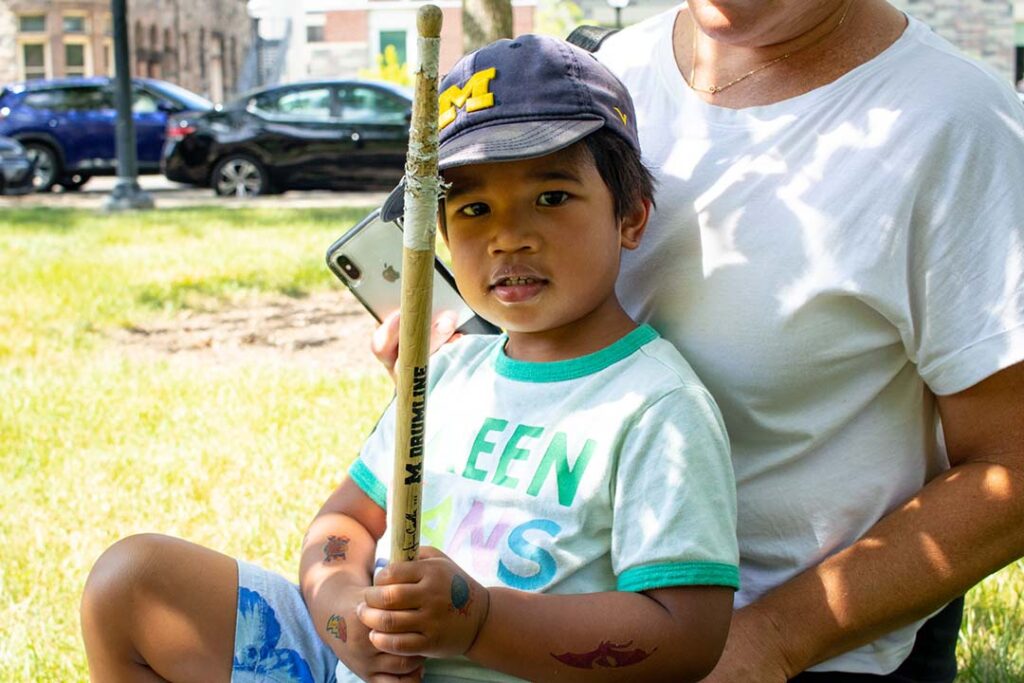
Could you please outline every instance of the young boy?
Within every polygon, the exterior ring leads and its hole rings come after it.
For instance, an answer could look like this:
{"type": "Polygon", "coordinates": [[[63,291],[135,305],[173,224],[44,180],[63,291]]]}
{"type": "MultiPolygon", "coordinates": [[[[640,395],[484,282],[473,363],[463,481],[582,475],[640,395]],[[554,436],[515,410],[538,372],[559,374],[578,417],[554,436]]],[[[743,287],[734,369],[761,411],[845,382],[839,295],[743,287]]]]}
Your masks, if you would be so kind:
{"type": "MultiPolygon", "coordinates": [[[[386,566],[386,511],[393,453],[393,406],[384,414],[345,480],[327,501],[306,534],[300,570],[301,592],[282,578],[240,561],[236,582],[225,557],[176,541],[148,538],[97,562],[83,601],[83,622],[94,679],[116,681],[126,656],[164,678],[216,680],[233,660],[233,680],[419,680],[455,681],[698,680],[711,671],[725,642],[738,575],[733,480],[726,435],[716,406],[682,357],[649,326],[638,327],[622,310],[614,291],[621,249],[635,249],[645,228],[653,186],[640,158],[631,100],[621,84],[589,54],[551,37],[526,36],[497,42],[463,58],[441,84],[440,164],[448,189],[440,222],[460,291],[475,310],[507,331],[503,336],[463,338],[444,347],[431,359],[425,457],[423,537],[420,560],[386,566]],[[157,638],[138,632],[151,615],[175,612],[190,628],[165,628],[157,638]],[[224,645],[231,609],[237,609],[232,654],[224,645]],[[118,598],[132,610],[101,609],[118,598]],[[191,569],[167,569],[170,559],[191,569]]],[[[384,214],[396,214],[396,200],[389,200],[384,214]]]]}

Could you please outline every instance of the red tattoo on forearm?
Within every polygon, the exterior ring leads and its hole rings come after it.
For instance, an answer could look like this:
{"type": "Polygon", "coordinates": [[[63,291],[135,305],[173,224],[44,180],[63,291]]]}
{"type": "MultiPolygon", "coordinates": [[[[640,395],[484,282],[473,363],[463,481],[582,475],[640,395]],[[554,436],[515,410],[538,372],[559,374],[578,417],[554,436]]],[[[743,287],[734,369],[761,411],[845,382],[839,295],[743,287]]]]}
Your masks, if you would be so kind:
{"type": "Polygon", "coordinates": [[[326,631],[337,639],[341,640],[343,642],[347,642],[347,627],[344,618],[337,615],[331,615],[326,624],[326,631]]]}
{"type": "Polygon", "coordinates": [[[646,659],[658,649],[656,648],[648,652],[639,648],[629,649],[633,641],[629,641],[623,644],[614,644],[610,641],[604,641],[594,650],[587,653],[576,653],[550,654],[557,660],[571,667],[584,669],[605,668],[620,668],[636,664],[646,659]]]}
{"type": "Polygon", "coordinates": [[[457,574],[453,576],[451,586],[451,609],[463,616],[468,616],[469,612],[469,607],[472,602],[471,590],[467,581],[461,576],[457,574]]]}
{"type": "Polygon", "coordinates": [[[328,564],[335,560],[345,560],[347,553],[349,542],[349,537],[341,537],[330,535],[322,547],[324,556],[323,563],[328,564]]]}

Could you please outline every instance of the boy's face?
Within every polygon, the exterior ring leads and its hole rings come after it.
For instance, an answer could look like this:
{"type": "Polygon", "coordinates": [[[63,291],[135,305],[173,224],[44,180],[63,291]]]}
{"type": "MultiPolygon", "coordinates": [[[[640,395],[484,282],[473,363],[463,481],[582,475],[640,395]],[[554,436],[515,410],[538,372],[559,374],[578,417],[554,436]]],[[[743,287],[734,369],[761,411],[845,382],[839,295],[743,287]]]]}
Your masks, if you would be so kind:
{"type": "Polygon", "coordinates": [[[585,147],[578,146],[542,157],[519,161],[478,164],[446,170],[443,176],[452,185],[444,204],[447,242],[450,250],[454,274],[461,293],[474,310],[511,333],[581,334],[622,312],[614,293],[621,249],[636,247],[648,215],[646,207],[636,215],[615,219],[613,199],[585,147]]]}

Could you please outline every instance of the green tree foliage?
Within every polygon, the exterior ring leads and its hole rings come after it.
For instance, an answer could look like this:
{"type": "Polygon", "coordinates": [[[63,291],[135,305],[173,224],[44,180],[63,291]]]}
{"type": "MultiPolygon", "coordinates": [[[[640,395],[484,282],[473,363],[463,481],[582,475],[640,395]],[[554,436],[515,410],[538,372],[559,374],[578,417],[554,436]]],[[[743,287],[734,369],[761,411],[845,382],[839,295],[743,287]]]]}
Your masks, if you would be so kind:
{"type": "Polygon", "coordinates": [[[538,6],[534,29],[537,33],[564,38],[577,26],[584,22],[584,12],[579,5],[571,0],[541,0],[538,6]]]}
{"type": "Polygon", "coordinates": [[[376,68],[369,69],[361,69],[358,75],[362,78],[388,82],[403,86],[412,86],[412,80],[407,63],[399,63],[397,50],[394,45],[387,45],[383,53],[378,55],[376,68]]]}

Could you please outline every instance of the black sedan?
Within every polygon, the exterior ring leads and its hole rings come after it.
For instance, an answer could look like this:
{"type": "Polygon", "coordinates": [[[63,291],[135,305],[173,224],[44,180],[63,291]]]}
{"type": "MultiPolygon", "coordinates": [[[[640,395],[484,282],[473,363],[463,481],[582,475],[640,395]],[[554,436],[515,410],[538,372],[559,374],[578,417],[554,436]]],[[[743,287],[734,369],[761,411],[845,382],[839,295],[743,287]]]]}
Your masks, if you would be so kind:
{"type": "Polygon", "coordinates": [[[0,195],[7,194],[24,194],[34,191],[33,177],[34,165],[23,146],[17,141],[11,138],[0,136],[0,195]]]}
{"type": "Polygon", "coordinates": [[[403,174],[411,107],[411,92],[393,85],[366,81],[317,81],[279,86],[247,94],[218,111],[170,119],[162,159],[163,173],[172,181],[211,187],[218,195],[243,197],[297,189],[391,188],[403,174]]]}

